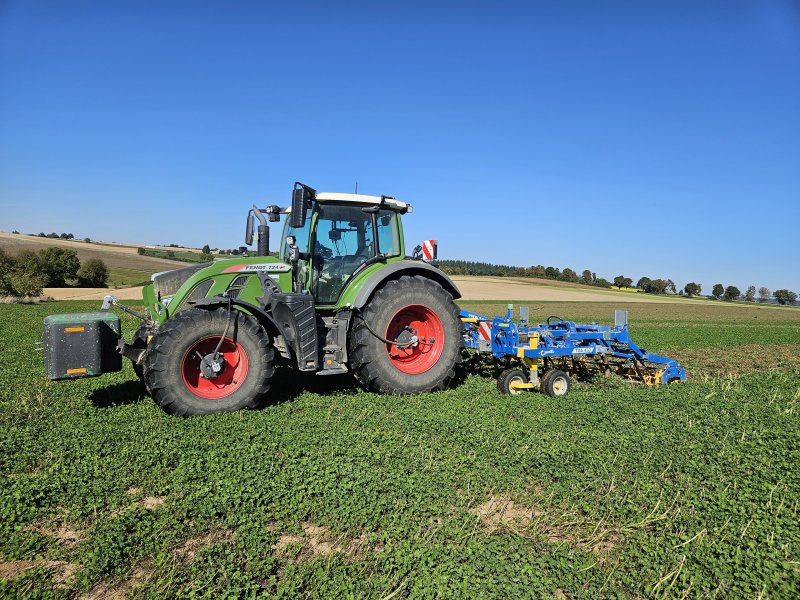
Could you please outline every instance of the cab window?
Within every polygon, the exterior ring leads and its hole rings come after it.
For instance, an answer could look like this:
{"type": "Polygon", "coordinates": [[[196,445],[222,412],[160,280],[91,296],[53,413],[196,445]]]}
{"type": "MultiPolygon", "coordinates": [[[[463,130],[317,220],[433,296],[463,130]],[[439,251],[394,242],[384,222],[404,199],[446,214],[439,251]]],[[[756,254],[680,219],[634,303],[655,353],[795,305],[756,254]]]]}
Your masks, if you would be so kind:
{"type": "Polygon", "coordinates": [[[293,236],[296,238],[296,243],[298,250],[302,253],[308,252],[309,233],[311,225],[310,210],[309,213],[309,218],[306,219],[304,227],[300,228],[292,228],[290,215],[286,219],[286,224],[281,244],[280,259],[288,263],[289,251],[289,247],[286,241],[286,237],[293,236]]]}
{"type": "Polygon", "coordinates": [[[397,256],[401,252],[398,227],[397,213],[386,209],[379,211],[377,219],[378,225],[378,235],[379,251],[385,256],[397,256]]]}
{"type": "Polygon", "coordinates": [[[311,290],[317,302],[321,304],[332,304],[336,302],[347,280],[365,261],[374,256],[374,234],[372,224],[372,215],[362,211],[362,205],[333,205],[319,204],[312,258],[313,269],[312,273],[311,290]]]}

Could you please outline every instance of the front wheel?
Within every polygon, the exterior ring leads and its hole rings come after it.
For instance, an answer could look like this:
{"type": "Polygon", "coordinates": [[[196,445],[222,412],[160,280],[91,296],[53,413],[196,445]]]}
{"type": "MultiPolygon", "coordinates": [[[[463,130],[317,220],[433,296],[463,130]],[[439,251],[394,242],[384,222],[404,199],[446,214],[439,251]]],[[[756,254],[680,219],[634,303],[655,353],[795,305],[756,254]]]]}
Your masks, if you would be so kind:
{"type": "Polygon", "coordinates": [[[210,310],[194,308],[180,312],[158,330],[148,346],[144,362],[144,375],[145,383],[153,398],[167,411],[180,416],[199,415],[234,411],[244,408],[257,408],[266,399],[274,369],[273,364],[274,352],[270,344],[268,335],[255,318],[239,311],[222,309],[210,310]]]}
{"type": "Polygon", "coordinates": [[[399,279],[390,281],[378,290],[354,322],[350,342],[351,365],[358,379],[370,390],[385,393],[416,393],[444,389],[455,376],[456,365],[461,361],[461,350],[463,346],[462,326],[458,309],[451,296],[438,283],[426,278],[414,276],[404,276],[399,279]]]}

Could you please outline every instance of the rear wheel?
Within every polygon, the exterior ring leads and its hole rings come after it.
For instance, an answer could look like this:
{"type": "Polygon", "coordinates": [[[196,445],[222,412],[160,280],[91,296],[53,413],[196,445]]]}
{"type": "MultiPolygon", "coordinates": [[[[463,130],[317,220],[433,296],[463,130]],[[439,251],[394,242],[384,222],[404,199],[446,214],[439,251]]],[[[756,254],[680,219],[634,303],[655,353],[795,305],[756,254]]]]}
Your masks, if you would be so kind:
{"type": "Polygon", "coordinates": [[[246,408],[257,408],[266,398],[274,370],[273,363],[274,352],[270,345],[268,335],[255,318],[239,311],[192,309],[179,312],[159,329],[149,345],[144,364],[145,383],[153,398],[165,409],[171,413],[184,416],[228,412],[246,408]]]}
{"type": "Polygon", "coordinates": [[[427,278],[412,276],[404,276],[399,279],[390,281],[376,293],[354,322],[350,343],[351,364],[357,377],[369,390],[386,393],[415,393],[444,389],[455,376],[456,365],[461,361],[461,350],[463,346],[462,327],[458,310],[450,294],[437,283],[427,278]]]}

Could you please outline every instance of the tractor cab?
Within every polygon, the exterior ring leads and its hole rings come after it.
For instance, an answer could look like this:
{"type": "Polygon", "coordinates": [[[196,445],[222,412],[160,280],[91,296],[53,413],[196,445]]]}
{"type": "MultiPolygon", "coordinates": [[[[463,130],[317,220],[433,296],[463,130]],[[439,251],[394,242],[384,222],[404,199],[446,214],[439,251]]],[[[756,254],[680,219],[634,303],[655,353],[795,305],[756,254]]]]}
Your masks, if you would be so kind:
{"type": "Polygon", "coordinates": [[[405,252],[403,241],[400,215],[410,209],[408,205],[389,198],[354,194],[330,194],[320,193],[307,207],[308,215],[302,226],[292,218],[287,218],[279,258],[294,265],[299,288],[310,291],[318,305],[332,305],[336,303],[347,283],[358,272],[372,264],[403,256],[405,252]]]}
{"type": "Polygon", "coordinates": [[[252,245],[253,215],[260,219],[258,254],[267,255],[269,232],[265,221],[278,221],[281,213],[287,215],[279,248],[279,260],[292,266],[295,292],[306,292],[312,295],[317,305],[326,306],[335,305],[352,278],[370,265],[399,259],[405,256],[400,215],[413,211],[411,205],[386,196],[334,193],[319,193],[304,184],[296,183],[292,196],[292,205],[286,209],[273,206],[263,209],[253,208],[248,218],[246,242],[252,245]]]}

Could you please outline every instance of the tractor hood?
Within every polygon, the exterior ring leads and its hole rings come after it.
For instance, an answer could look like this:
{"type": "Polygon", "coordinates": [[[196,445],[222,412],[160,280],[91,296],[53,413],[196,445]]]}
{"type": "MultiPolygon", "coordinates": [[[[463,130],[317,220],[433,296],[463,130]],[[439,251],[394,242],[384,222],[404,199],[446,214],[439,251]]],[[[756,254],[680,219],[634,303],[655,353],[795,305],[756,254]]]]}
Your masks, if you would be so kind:
{"type": "Polygon", "coordinates": [[[157,298],[174,295],[180,288],[192,275],[205,268],[211,266],[214,262],[203,262],[187,267],[174,270],[156,273],[151,276],[155,293],[157,298]]]}

